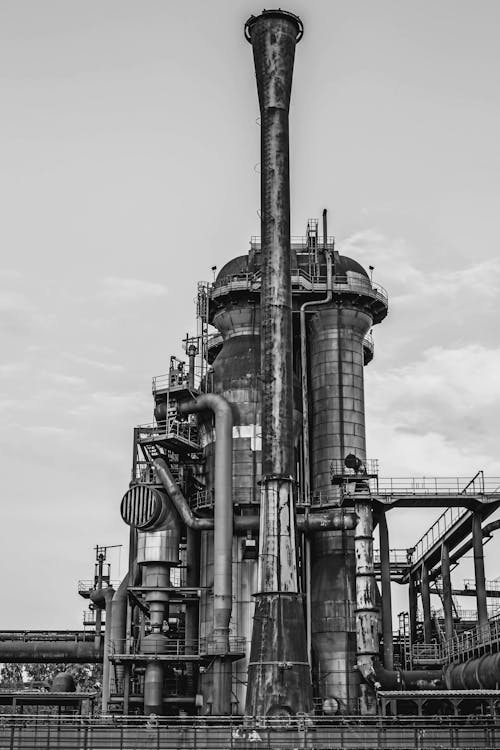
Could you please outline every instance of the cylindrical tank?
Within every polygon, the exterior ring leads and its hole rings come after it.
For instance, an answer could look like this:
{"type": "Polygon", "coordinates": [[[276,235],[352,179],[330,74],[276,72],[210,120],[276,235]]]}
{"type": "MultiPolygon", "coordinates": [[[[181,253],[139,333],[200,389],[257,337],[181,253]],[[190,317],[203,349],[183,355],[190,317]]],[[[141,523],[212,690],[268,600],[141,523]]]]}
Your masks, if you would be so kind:
{"type": "MultiPolygon", "coordinates": [[[[220,332],[223,342],[222,348],[213,363],[213,391],[222,396],[231,404],[233,416],[233,500],[236,514],[254,513],[260,497],[258,484],[261,474],[260,380],[260,325],[259,290],[250,290],[249,279],[254,270],[253,262],[245,255],[228,262],[220,271],[211,294],[210,322],[220,332]]],[[[241,536],[233,539],[233,608],[231,622],[231,635],[241,638],[246,644],[250,643],[254,603],[252,595],[256,588],[257,560],[247,558],[241,536]]],[[[213,583],[213,532],[202,532],[201,547],[201,587],[211,587],[213,583]]],[[[241,713],[245,703],[248,657],[248,653],[233,665],[233,694],[241,713]]],[[[214,436],[210,424],[205,424],[202,430],[207,474],[206,478],[208,490],[212,490],[214,478],[214,436]]],[[[210,594],[202,588],[200,637],[210,637],[213,630],[213,604],[210,594]]],[[[201,687],[205,704],[211,703],[211,679],[208,671],[202,676],[201,687]]]]}
{"type": "Polygon", "coordinates": [[[70,673],[66,672],[58,672],[55,676],[50,687],[50,692],[76,692],[76,687],[75,682],[73,677],[70,673]]]}
{"type": "MultiPolygon", "coordinates": [[[[310,357],[309,378],[310,388],[309,397],[311,420],[311,475],[313,496],[327,504],[339,502],[340,490],[331,485],[331,461],[341,463],[349,452],[365,461],[365,428],[363,374],[363,341],[373,322],[370,312],[356,301],[356,296],[349,292],[354,288],[371,290],[370,280],[362,267],[354,261],[337,255],[335,273],[346,279],[344,291],[338,290],[329,306],[321,307],[308,315],[308,336],[310,357]]],[[[337,699],[341,713],[354,713],[357,709],[359,677],[356,672],[355,581],[354,532],[326,531],[315,533],[312,542],[311,603],[312,617],[312,641],[317,691],[322,700],[337,699]]]]}

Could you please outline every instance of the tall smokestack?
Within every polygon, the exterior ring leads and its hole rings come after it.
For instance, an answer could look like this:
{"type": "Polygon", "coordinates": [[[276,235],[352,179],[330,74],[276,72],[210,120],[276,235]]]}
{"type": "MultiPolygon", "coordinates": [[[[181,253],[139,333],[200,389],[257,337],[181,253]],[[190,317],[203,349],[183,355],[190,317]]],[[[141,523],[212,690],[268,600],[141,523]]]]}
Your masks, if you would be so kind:
{"type": "Polygon", "coordinates": [[[246,713],[252,715],[278,715],[312,711],[312,689],[307,653],[302,597],[298,592],[295,543],[293,430],[292,307],[290,260],[290,204],[288,119],[295,49],[303,33],[302,23],[297,16],[282,10],[267,10],[257,17],[250,17],[245,26],[245,35],[253,49],[261,118],[261,362],[262,384],[262,468],[258,589],[256,599],[248,677],[246,713]]]}

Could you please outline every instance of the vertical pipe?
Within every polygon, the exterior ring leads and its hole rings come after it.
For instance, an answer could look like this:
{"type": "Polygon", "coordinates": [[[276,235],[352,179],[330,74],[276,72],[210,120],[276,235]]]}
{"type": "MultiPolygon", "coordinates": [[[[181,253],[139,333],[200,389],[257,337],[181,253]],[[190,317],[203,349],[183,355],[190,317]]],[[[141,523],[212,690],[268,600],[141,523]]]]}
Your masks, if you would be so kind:
{"type": "Polygon", "coordinates": [[[382,617],[384,660],[384,665],[386,669],[393,670],[393,645],[392,612],[391,580],[390,571],[390,555],[388,530],[386,512],[382,511],[379,517],[379,541],[380,547],[381,569],[382,609],[382,617]]]}
{"type": "Polygon", "coordinates": [[[191,390],[193,390],[195,386],[195,360],[197,352],[197,347],[192,343],[188,348],[189,365],[188,376],[188,385],[191,390]]]}
{"type": "Polygon", "coordinates": [[[278,9],[250,18],[245,25],[245,37],[252,44],[261,116],[261,366],[262,408],[262,469],[258,589],[256,600],[248,678],[246,712],[252,714],[309,712],[313,707],[303,608],[298,589],[295,548],[295,515],[293,493],[294,473],[292,331],[290,252],[290,202],[288,117],[296,43],[303,34],[302,22],[294,15],[278,9]]]}
{"type": "Polygon", "coordinates": [[[430,643],[432,639],[431,609],[430,602],[430,597],[429,574],[428,568],[425,562],[422,562],[421,571],[421,593],[423,616],[423,621],[424,643],[430,643]]]}
{"type": "Polygon", "coordinates": [[[110,665],[111,637],[112,629],[112,600],[115,593],[113,588],[104,589],[105,607],[106,615],[103,654],[103,668],[102,691],[102,713],[107,715],[110,696],[110,678],[111,680],[110,665]]]}
{"type": "Polygon", "coordinates": [[[472,519],[472,534],[475,576],[476,594],[478,624],[480,628],[484,628],[488,626],[488,617],[486,591],[483,545],[483,540],[481,524],[481,516],[479,512],[474,511],[472,519]]]}
{"type": "Polygon", "coordinates": [[[362,491],[355,499],[355,510],[358,516],[358,522],[356,526],[355,536],[356,578],[356,619],[357,641],[357,667],[364,681],[360,686],[360,714],[365,715],[371,715],[376,714],[377,707],[373,687],[376,679],[373,661],[379,650],[378,635],[378,614],[375,593],[376,587],[373,560],[373,524],[372,507],[369,493],[362,491]]]}
{"type": "Polygon", "coordinates": [[[232,443],[233,419],[230,405],[222,396],[214,394],[204,394],[193,401],[183,404],[180,408],[181,413],[193,413],[208,410],[214,412],[216,437],[214,490],[215,494],[214,517],[214,615],[213,646],[217,655],[214,665],[214,687],[213,712],[222,715],[231,714],[231,690],[232,670],[229,658],[230,647],[229,638],[229,627],[232,609],[232,542],[233,520],[232,477],[232,443]]]}
{"type": "Polygon", "coordinates": [[[453,636],[453,611],[452,590],[450,564],[449,551],[449,545],[444,541],[441,548],[441,568],[443,587],[443,605],[444,615],[445,637],[448,642],[453,636]]]}

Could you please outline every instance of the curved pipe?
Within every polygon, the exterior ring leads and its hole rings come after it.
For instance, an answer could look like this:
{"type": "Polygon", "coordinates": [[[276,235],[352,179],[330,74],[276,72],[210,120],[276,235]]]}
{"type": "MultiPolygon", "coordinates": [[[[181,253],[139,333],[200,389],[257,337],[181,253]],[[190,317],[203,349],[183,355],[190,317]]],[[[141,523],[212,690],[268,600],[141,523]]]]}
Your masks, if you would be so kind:
{"type": "MultiPolygon", "coordinates": [[[[166,462],[163,457],[156,457],[152,460],[152,464],[158,477],[177,510],[183,522],[190,528],[194,530],[214,530],[214,518],[200,517],[194,514],[182,492],[175,481],[166,462]]],[[[299,530],[307,534],[322,530],[351,530],[356,527],[357,519],[356,513],[337,508],[321,511],[311,511],[307,517],[303,514],[297,516],[297,525],[299,530]]],[[[245,516],[234,516],[232,520],[235,533],[239,535],[251,531],[259,530],[259,514],[245,516]]]]}
{"type": "Polygon", "coordinates": [[[310,504],[310,478],[309,455],[309,407],[308,386],[307,363],[307,341],[306,318],[306,308],[313,307],[329,304],[333,299],[332,284],[333,275],[332,272],[332,257],[331,252],[327,250],[326,223],[326,208],[323,213],[324,252],[326,257],[327,275],[327,294],[323,299],[316,301],[311,301],[303,303],[300,308],[300,331],[301,363],[302,385],[302,405],[303,439],[304,483],[304,500],[306,504],[310,504]]]}
{"type": "Polygon", "coordinates": [[[162,484],[180,516],[182,520],[188,527],[198,531],[203,530],[210,530],[214,528],[214,518],[201,518],[194,515],[187,501],[174,479],[164,458],[160,457],[155,457],[152,461],[152,465],[158,478],[162,484]]]}
{"type": "MultiPolygon", "coordinates": [[[[444,681],[442,670],[424,670],[406,671],[397,669],[395,670],[389,670],[385,669],[376,657],[372,662],[373,671],[365,678],[370,685],[376,690],[399,690],[403,691],[434,690],[442,689],[444,681]]],[[[362,671],[362,676],[365,676],[362,671]]]]}
{"type": "Polygon", "coordinates": [[[214,634],[223,649],[229,652],[229,625],[232,607],[232,543],[233,521],[232,486],[232,441],[233,419],[230,405],[226,399],[216,394],[203,394],[196,399],[181,405],[178,411],[182,414],[197,413],[210,410],[215,416],[215,471],[214,488],[215,492],[214,521],[214,634]]]}

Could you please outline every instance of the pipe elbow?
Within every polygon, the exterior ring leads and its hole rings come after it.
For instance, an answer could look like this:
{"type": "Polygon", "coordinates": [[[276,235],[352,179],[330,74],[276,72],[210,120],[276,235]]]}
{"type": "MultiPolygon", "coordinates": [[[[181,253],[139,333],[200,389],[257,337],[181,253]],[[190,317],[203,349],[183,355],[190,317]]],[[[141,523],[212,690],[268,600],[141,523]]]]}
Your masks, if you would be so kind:
{"type": "Polygon", "coordinates": [[[233,421],[231,407],[228,401],[222,396],[218,394],[209,393],[200,395],[196,399],[180,404],[178,411],[182,415],[204,411],[212,411],[216,418],[229,422],[232,428],[233,421]]]}

